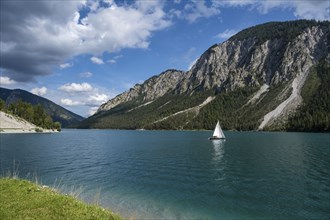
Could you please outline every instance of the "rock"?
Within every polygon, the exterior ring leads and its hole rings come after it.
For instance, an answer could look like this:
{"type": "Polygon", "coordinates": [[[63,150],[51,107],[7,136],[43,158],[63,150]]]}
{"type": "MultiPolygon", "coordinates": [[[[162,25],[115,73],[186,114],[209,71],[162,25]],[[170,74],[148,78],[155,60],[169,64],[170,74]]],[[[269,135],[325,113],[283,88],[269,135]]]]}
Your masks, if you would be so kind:
{"type": "Polygon", "coordinates": [[[152,77],[144,82],[143,84],[137,84],[132,88],[130,90],[123,93],[110,100],[106,103],[102,104],[99,108],[96,113],[109,110],[122,103],[131,101],[138,98],[141,98],[141,103],[151,101],[163,96],[167,93],[172,91],[177,85],[181,81],[185,74],[185,72],[176,70],[167,70],[159,75],[152,77]]]}
{"type": "MultiPolygon", "coordinates": [[[[319,22],[302,20],[293,22],[271,23],[261,25],[244,30],[223,43],[214,45],[205,51],[189,71],[168,70],[157,76],[152,77],[141,84],[137,84],[129,90],[119,95],[100,106],[97,113],[109,110],[121,104],[131,102],[136,106],[156,100],[168,94],[185,95],[183,94],[193,95],[207,91],[213,91],[217,94],[223,92],[227,92],[234,91],[239,88],[247,87],[258,88],[266,88],[270,90],[278,85],[284,84],[288,85],[279,94],[277,99],[282,101],[277,110],[273,109],[276,113],[268,115],[272,119],[263,120],[261,117],[262,124],[258,128],[263,128],[277,121],[281,124],[285,123],[290,113],[294,112],[303,101],[300,95],[301,89],[309,73],[312,66],[316,64],[322,59],[329,57],[330,49],[329,43],[330,27],[329,22],[319,22]],[[299,81],[299,87],[293,84],[299,81]],[[277,26],[279,30],[272,30],[277,26]]],[[[257,103],[258,99],[263,96],[258,95],[256,99],[249,103],[251,105],[257,103]]]]}

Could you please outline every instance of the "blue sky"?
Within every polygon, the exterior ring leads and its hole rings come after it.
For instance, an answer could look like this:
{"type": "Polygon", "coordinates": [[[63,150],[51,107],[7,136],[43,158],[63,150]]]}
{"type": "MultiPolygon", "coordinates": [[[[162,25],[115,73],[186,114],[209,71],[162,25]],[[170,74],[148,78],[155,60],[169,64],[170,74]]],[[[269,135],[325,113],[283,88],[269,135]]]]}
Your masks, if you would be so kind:
{"type": "Polygon", "coordinates": [[[100,104],[127,90],[135,84],[143,81],[168,69],[188,70],[195,60],[206,50],[214,44],[222,43],[234,34],[248,27],[272,21],[283,21],[301,19],[329,20],[330,6],[330,0],[300,0],[296,1],[284,0],[230,0],[226,1],[180,0],[167,1],[161,0],[124,1],[108,0],[95,1],[91,0],[67,1],[36,0],[32,1],[8,0],[1,0],[1,38],[0,83],[1,87],[13,89],[18,87],[47,98],[72,111],[83,116],[88,116],[94,112],[100,104]]]}

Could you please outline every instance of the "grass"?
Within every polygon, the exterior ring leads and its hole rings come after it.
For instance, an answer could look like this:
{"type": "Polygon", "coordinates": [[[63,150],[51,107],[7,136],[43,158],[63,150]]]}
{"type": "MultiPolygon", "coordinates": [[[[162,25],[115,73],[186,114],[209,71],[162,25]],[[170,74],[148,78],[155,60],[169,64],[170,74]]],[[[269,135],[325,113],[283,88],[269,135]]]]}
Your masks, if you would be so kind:
{"type": "Polygon", "coordinates": [[[54,189],[36,184],[26,180],[6,177],[2,177],[0,180],[0,219],[4,220],[9,219],[68,219],[72,220],[77,219],[81,220],[86,219],[103,219],[120,220],[122,218],[108,210],[102,208],[96,205],[89,205],[69,195],[63,195],[59,193],[54,189]]]}

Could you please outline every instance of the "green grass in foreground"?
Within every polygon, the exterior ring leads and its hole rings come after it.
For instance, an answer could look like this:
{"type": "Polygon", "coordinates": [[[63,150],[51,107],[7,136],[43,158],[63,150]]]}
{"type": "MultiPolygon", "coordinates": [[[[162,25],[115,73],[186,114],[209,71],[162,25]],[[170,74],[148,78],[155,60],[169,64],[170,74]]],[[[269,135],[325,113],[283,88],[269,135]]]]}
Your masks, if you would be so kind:
{"type": "Polygon", "coordinates": [[[26,180],[7,178],[0,178],[0,219],[4,220],[9,219],[78,219],[107,219],[120,220],[122,218],[114,214],[110,211],[95,205],[88,205],[70,196],[57,193],[54,189],[43,187],[26,180]]]}

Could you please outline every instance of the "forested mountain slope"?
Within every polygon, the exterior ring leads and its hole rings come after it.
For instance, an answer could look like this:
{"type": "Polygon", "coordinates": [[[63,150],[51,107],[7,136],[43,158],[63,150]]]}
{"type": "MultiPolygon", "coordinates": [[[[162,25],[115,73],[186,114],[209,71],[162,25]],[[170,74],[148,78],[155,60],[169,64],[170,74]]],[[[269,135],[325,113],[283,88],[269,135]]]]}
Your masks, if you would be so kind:
{"type": "Polygon", "coordinates": [[[0,87],[0,99],[4,100],[7,106],[8,104],[8,107],[11,103],[15,103],[20,100],[24,102],[29,103],[32,105],[36,105],[40,104],[47,114],[51,116],[51,117],[54,122],[57,121],[61,123],[62,127],[66,127],[69,125],[76,124],[84,119],[84,118],[60,106],[49,100],[26,91],[25,90],[17,89],[12,90],[3,88],[0,87]]]}
{"type": "Polygon", "coordinates": [[[186,72],[174,70],[168,70],[147,80],[142,84],[137,84],[128,91],[121,94],[101,106],[96,114],[85,120],[80,124],[80,128],[111,128],[134,129],[212,129],[218,119],[224,129],[247,130],[288,130],[311,131],[329,131],[329,105],[330,101],[329,90],[330,36],[330,22],[326,21],[322,22],[303,20],[284,22],[271,22],[246,29],[220,44],[214,45],[204,52],[191,69],[186,72]]]}

